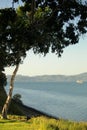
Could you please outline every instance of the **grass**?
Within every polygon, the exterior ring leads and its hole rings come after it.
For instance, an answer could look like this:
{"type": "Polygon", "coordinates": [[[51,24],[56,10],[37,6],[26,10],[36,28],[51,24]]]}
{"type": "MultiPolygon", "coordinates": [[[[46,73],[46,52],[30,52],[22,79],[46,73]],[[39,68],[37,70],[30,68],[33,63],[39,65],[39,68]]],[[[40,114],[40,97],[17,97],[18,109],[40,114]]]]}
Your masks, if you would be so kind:
{"type": "Polygon", "coordinates": [[[63,119],[59,120],[51,119],[52,118],[40,117],[32,118],[28,121],[25,120],[27,119],[23,116],[10,116],[10,114],[8,118],[10,119],[6,120],[0,119],[0,130],[87,130],[87,122],[74,122],[66,120],[61,120],[63,119]]]}

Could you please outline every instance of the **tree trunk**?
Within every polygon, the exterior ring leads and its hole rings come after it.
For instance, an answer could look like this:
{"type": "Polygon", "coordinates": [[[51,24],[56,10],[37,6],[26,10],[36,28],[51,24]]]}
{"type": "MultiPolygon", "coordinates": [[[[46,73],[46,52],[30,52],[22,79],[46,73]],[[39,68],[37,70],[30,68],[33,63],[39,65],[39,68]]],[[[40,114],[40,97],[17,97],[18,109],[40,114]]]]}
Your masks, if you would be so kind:
{"type": "Polygon", "coordinates": [[[7,114],[9,107],[12,97],[12,94],[14,86],[14,80],[19,67],[19,64],[17,64],[15,69],[11,77],[10,84],[9,94],[8,95],[5,103],[2,110],[2,117],[3,119],[7,119],[7,114]]]}

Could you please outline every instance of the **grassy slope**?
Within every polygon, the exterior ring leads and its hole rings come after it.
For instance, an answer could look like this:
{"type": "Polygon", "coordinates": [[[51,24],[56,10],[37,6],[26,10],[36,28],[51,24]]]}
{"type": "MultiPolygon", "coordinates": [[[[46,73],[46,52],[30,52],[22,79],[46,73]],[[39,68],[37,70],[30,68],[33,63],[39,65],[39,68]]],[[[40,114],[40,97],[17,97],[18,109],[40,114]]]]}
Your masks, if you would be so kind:
{"type": "Polygon", "coordinates": [[[9,120],[1,120],[0,118],[0,130],[87,130],[87,124],[85,121],[84,123],[82,122],[76,123],[78,122],[73,122],[65,120],[58,120],[45,117],[40,117],[32,118],[28,121],[26,121],[25,117],[17,116],[11,116],[10,115],[9,120]]]}

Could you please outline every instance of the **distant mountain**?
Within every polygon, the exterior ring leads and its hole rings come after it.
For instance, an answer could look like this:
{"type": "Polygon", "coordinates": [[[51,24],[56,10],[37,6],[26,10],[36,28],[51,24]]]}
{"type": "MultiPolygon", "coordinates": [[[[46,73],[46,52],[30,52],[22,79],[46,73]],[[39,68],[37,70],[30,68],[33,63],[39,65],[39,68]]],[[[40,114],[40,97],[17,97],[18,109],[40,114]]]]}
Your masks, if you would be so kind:
{"type": "MultiPolygon", "coordinates": [[[[64,75],[50,75],[36,76],[32,77],[20,75],[17,75],[15,81],[18,82],[73,82],[80,81],[80,80],[84,82],[87,82],[87,73],[80,73],[82,74],[72,75],[68,75],[70,76],[64,75]]],[[[8,81],[9,81],[11,76],[9,74],[7,77],[8,81]]]]}

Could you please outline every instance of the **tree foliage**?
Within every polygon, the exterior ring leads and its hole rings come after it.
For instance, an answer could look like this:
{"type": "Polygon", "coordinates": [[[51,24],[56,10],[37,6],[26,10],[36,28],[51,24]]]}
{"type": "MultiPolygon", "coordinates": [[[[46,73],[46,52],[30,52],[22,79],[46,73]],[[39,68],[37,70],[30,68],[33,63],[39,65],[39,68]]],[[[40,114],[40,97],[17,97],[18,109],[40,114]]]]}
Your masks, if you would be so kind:
{"type": "MultiPolygon", "coordinates": [[[[49,0],[22,0],[23,3],[24,1],[24,5],[20,7],[16,10],[11,8],[7,9],[0,10],[0,43],[1,48],[0,53],[3,62],[4,66],[18,64],[16,63],[21,62],[26,55],[26,51],[33,49],[34,53],[41,53],[45,55],[49,52],[50,48],[53,53],[55,53],[59,55],[57,56],[61,56],[62,53],[64,48],[71,44],[75,44],[79,42],[79,37],[83,34],[87,32],[87,5],[77,1],[77,0],[49,0]]],[[[19,0],[14,0],[15,3],[19,0]]]]}
{"type": "MultiPolygon", "coordinates": [[[[53,0],[35,0],[37,1],[32,0],[33,1],[28,0],[21,0],[24,2],[24,6],[20,7],[21,12],[22,12],[21,14],[27,15],[29,22],[28,22],[30,26],[28,26],[28,28],[26,32],[24,32],[24,36],[23,39],[26,38],[25,41],[29,41],[28,42],[35,53],[41,53],[46,54],[47,52],[48,54],[50,47],[52,52],[58,54],[60,57],[63,50],[64,48],[71,44],[75,44],[78,43],[80,35],[83,34],[87,32],[87,5],[82,3],[75,0],[53,0]],[[32,7],[32,1],[36,2],[35,3],[33,9],[32,7]],[[30,39],[27,39],[28,38],[30,39]]],[[[23,19],[25,18],[23,17],[22,17],[23,19]]]]}
{"type": "Polygon", "coordinates": [[[7,83],[7,79],[5,74],[1,72],[0,73],[0,86],[1,88],[5,86],[7,83]]]}
{"type": "Polygon", "coordinates": [[[17,93],[17,95],[16,93],[13,97],[13,100],[17,102],[18,103],[22,104],[21,95],[17,93]]]}

